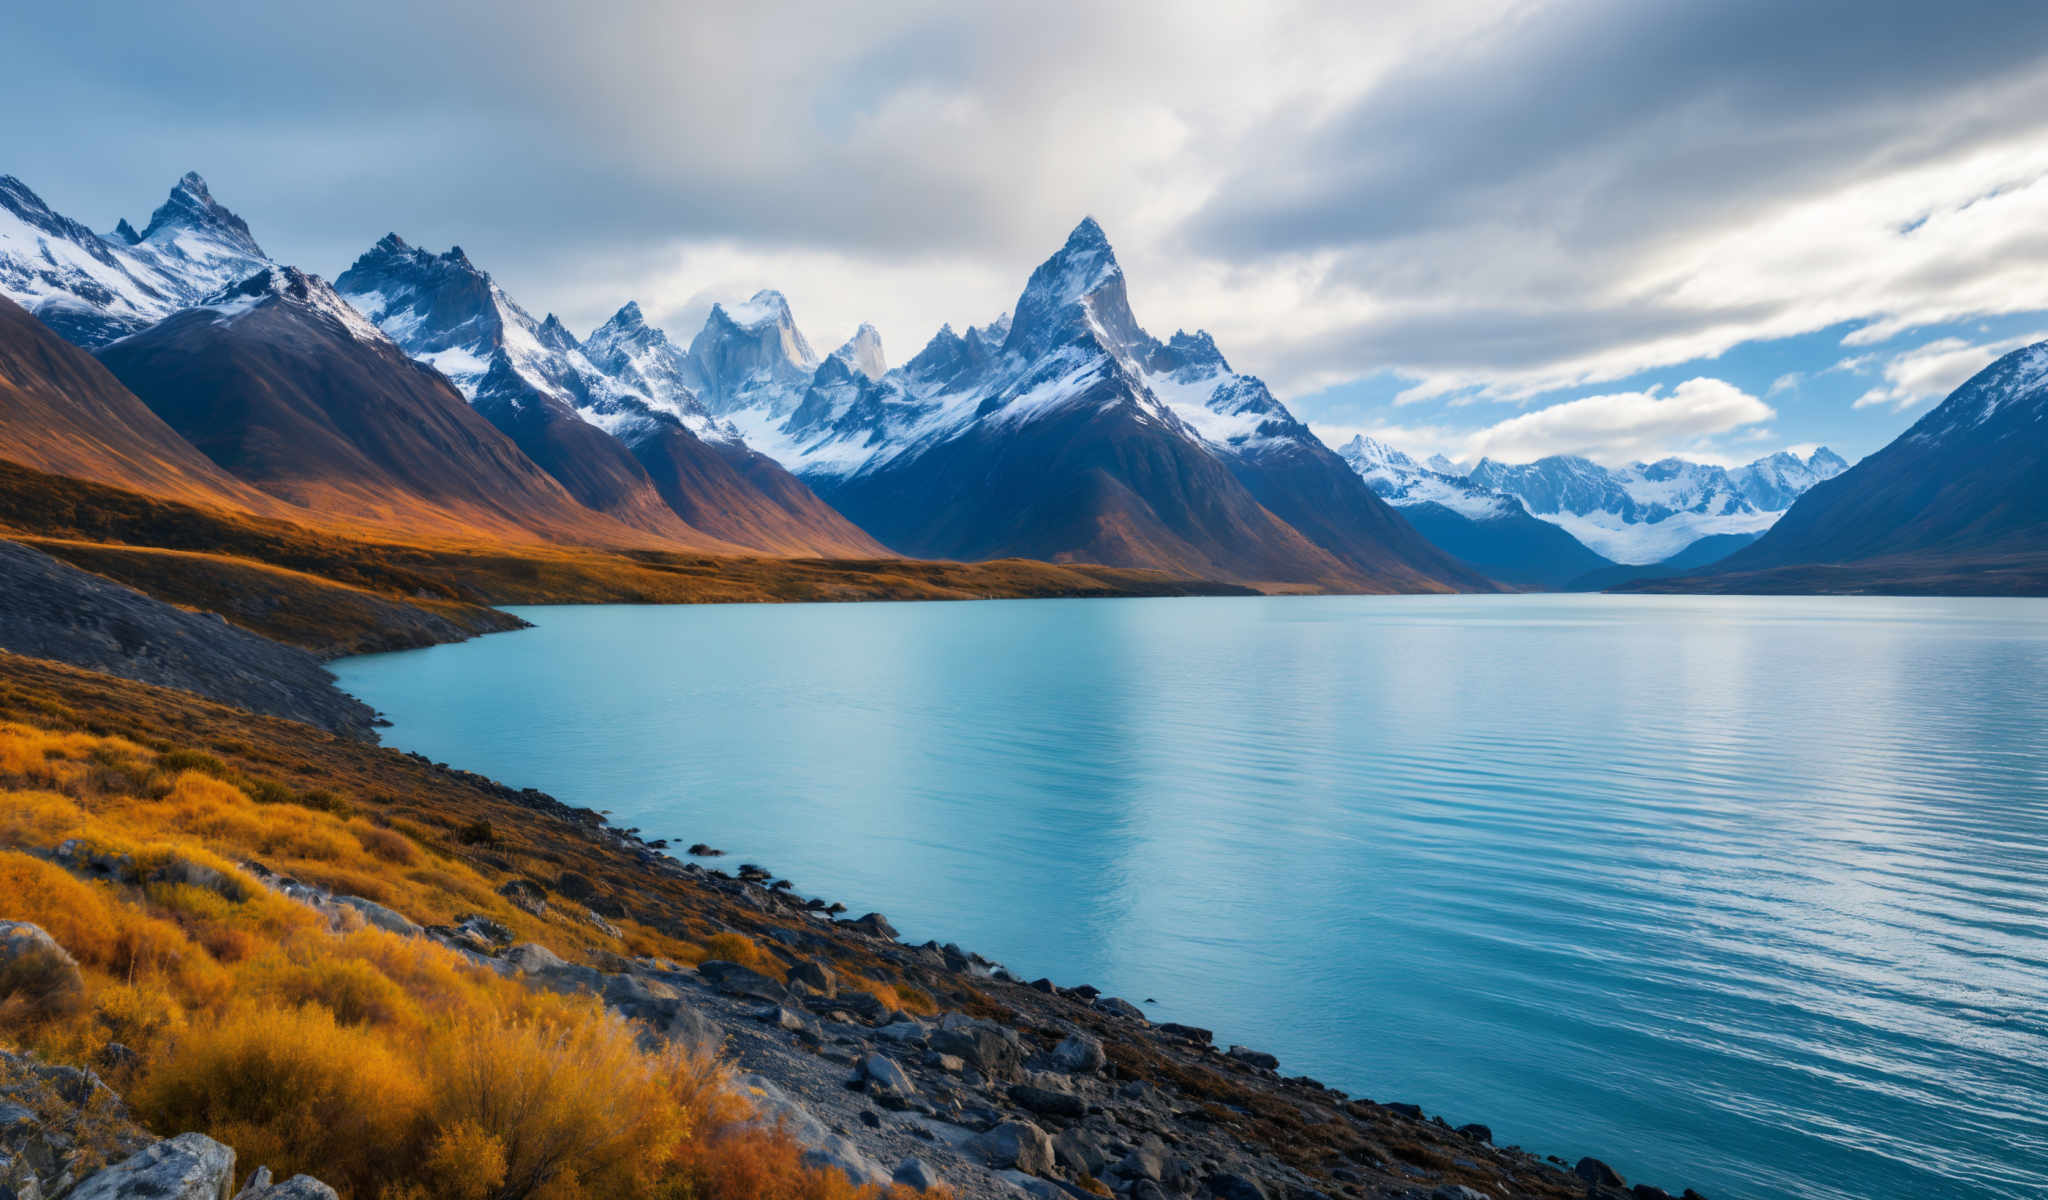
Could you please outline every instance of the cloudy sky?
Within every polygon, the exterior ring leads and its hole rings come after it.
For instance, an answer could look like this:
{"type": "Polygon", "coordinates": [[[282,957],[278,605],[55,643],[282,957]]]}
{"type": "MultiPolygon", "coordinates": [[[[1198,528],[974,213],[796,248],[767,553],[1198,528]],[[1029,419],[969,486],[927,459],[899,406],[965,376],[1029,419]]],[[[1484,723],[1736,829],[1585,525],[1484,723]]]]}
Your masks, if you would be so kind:
{"type": "Polygon", "coordinates": [[[1825,442],[1853,459],[1880,446],[1996,353],[2048,335],[2048,5],[1887,0],[1425,3],[756,4],[406,0],[319,6],[235,0],[73,0],[11,11],[0,50],[0,85],[16,97],[0,173],[18,174],[59,210],[99,228],[145,215],[182,171],[197,168],[273,254],[331,277],[387,229],[434,249],[459,243],[527,306],[588,330],[629,297],[685,341],[712,302],[777,286],[821,350],[872,320],[896,360],[914,352],[941,322],[979,323],[1010,307],[1028,272],[1088,213],[1116,242],[1139,318],[1156,333],[1207,327],[1238,369],[1260,374],[1330,441],[1373,431],[1409,450],[1518,459],[1571,451],[1610,461],[1677,453],[1729,461],[1825,442]]]}

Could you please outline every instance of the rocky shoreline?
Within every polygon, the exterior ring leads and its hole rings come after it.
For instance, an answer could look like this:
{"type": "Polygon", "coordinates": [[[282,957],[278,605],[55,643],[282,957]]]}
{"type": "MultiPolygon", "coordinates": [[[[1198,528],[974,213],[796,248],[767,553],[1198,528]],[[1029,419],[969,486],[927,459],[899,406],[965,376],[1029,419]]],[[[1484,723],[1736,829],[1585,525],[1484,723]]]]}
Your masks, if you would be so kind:
{"type": "MultiPolygon", "coordinates": [[[[694,966],[600,952],[577,964],[479,914],[429,926],[385,906],[242,864],[264,886],[322,913],[337,933],[367,925],[441,944],[483,968],[547,991],[591,994],[653,1039],[718,1048],[765,1121],[779,1122],[808,1148],[807,1161],[863,1185],[944,1188],[968,1200],[1176,1200],[1300,1200],[1540,1197],[1659,1200],[1672,1193],[1624,1180],[1592,1157],[1570,1163],[1495,1144],[1484,1125],[1453,1125],[1412,1105],[1355,1098],[1303,1076],[1284,1076],[1275,1056],[1241,1046],[1219,1047],[1206,1029],[1149,1022],[1135,1005],[1089,987],[1019,980],[999,964],[950,944],[905,945],[880,913],[839,920],[756,867],[732,875],[685,861],[537,793],[519,793],[520,802],[581,825],[650,872],[685,880],[739,912],[784,919],[752,930],[771,939],[784,979],[731,961],[709,960],[694,966]],[[901,1011],[869,992],[840,987],[840,961],[886,961],[900,977],[960,1004],[930,1016],[901,1011]]],[[[192,1132],[158,1142],[123,1120],[118,1101],[92,1073],[8,1056],[0,1100],[0,1192],[12,1200],[227,1199],[235,1170],[234,1151],[192,1132]],[[92,1144],[131,1155],[80,1178],[76,1152],[92,1144]],[[41,1084],[42,1113],[19,1100],[41,1084]],[[89,1118],[101,1127],[91,1139],[76,1130],[89,1118]]],[[[627,907],[587,879],[567,874],[548,882],[511,879],[500,893],[528,912],[556,907],[602,929],[627,907]]],[[[334,1193],[304,1176],[276,1184],[258,1170],[234,1200],[320,1200],[334,1193]]],[[[85,878],[118,878],[122,865],[70,844],[31,851],[85,878]]],[[[14,926],[7,945],[24,953],[64,954],[33,926],[14,926]]]]}
{"type": "MultiPolygon", "coordinates": [[[[846,920],[844,906],[802,896],[771,872],[746,863],[732,873],[672,855],[665,844],[610,825],[601,814],[408,754],[87,674],[10,658],[15,685],[131,736],[147,737],[162,710],[214,730],[214,746],[289,745],[309,774],[347,773],[381,805],[414,794],[434,812],[486,811],[521,840],[457,837],[450,847],[502,882],[499,895],[523,912],[569,918],[591,936],[586,946],[517,941],[503,925],[477,914],[437,924],[355,895],[336,894],[244,861],[246,873],[284,895],[321,910],[337,932],[366,924],[449,947],[479,966],[539,989],[593,994],[651,1039],[719,1046],[757,1107],[807,1145],[812,1164],[842,1171],[855,1183],[944,1189],[969,1200],[1293,1200],[1658,1199],[1675,1193],[1624,1179],[1597,1158],[1553,1158],[1493,1143],[1490,1131],[1461,1113],[1455,1123],[1408,1104],[1354,1097],[1296,1073],[1258,1049],[1218,1045],[1206,1029],[1149,1021],[1137,1006],[1088,986],[1020,980],[998,963],[952,944],[907,945],[879,913],[846,920]],[[733,934],[758,955],[748,965],[714,958],[694,965],[612,951],[624,921],[693,942],[733,934]],[[901,989],[894,1004],[865,984],[893,978],[901,989]]],[[[91,859],[56,847],[19,847],[80,874],[97,870],[91,859]]],[[[85,1194],[52,1178],[9,1200],[49,1200],[85,1194]]],[[[0,1163],[25,1161],[0,1137],[0,1163]]],[[[222,1189],[177,1194],[227,1200],[222,1189]]]]}

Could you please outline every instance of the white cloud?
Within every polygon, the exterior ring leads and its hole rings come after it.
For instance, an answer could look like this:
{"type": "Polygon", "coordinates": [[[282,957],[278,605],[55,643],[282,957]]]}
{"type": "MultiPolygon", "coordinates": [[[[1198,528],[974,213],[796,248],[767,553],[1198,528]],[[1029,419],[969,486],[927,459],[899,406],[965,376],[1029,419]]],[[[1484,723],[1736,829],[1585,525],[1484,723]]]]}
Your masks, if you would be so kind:
{"type": "Polygon", "coordinates": [[[60,209],[105,228],[196,166],[274,252],[330,275],[389,228],[425,245],[461,244],[527,304],[587,328],[636,297],[684,337],[706,298],[780,287],[818,343],[872,319],[900,357],[944,322],[982,321],[1011,303],[1029,271],[1088,212],[1115,238],[1139,317],[1158,332],[1206,326],[1238,368],[1265,375],[1285,397],[1388,370],[1412,382],[1405,401],[1480,395],[1513,401],[1721,353],[1737,343],[1860,321],[1852,346],[1941,320],[2048,307],[2048,55],[2027,5],[1872,0],[1847,24],[1829,6],[1493,0],[1378,5],[1312,0],[955,5],[932,0],[709,6],[626,0],[597,20],[543,0],[437,5],[384,0],[329,6],[260,5],[224,24],[199,0],[26,6],[0,41],[0,74],[67,119],[10,131],[9,164],[60,209]],[[122,28],[134,54],[100,54],[102,28],[122,28]]]}
{"type": "Polygon", "coordinates": [[[1523,413],[1464,437],[1458,458],[1488,457],[1511,462],[1523,462],[1554,454],[1578,454],[1612,464],[1680,454],[1697,459],[1720,457],[1703,444],[1706,439],[1774,418],[1772,407],[1722,380],[1697,376],[1664,393],[1661,389],[1590,396],[1523,413]]]}
{"type": "MultiPolygon", "coordinates": [[[[1854,400],[1853,408],[1885,406],[1902,412],[1943,398],[1993,361],[2014,350],[2048,338],[2048,332],[2037,332],[1980,345],[1957,337],[1940,338],[1895,355],[1880,367],[1882,382],[1854,400]]],[[[1866,355],[1858,364],[1868,363],[1866,355]]]]}

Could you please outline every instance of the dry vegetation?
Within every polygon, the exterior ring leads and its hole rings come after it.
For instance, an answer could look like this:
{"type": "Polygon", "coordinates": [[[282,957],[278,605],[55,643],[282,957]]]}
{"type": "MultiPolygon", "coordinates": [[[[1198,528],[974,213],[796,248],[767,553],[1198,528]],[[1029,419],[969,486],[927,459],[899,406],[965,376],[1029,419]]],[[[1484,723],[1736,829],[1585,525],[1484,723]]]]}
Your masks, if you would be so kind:
{"type": "MultiPolygon", "coordinates": [[[[269,891],[239,865],[247,861],[386,903],[428,922],[478,911],[566,953],[591,952],[592,930],[563,916],[534,917],[511,906],[453,838],[328,791],[246,776],[210,751],[154,748],[123,736],[0,723],[0,917],[40,924],[77,959],[86,987],[63,987],[63,964],[28,962],[0,984],[0,1029],[53,1060],[105,1065],[140,1117],[158,1131],[202,1130],[282,1172],[309,1171],[354,1197],[445,1197],[706,1196],[846,1200],[856,1193],[843,1175],[804,1169],[798,1146],[780,1131],[756,1125],[708,1053],[652,1043],[589,997],[543,993],[474,966],[446,947],[365,927],[336,932],[318,911],[269,891]],[[67,842],[70,865],[101,863],[103,879],[48,859],[67,842]],[[136,1052],[110,1059],[111,1042],[136,1052]]],[[[774,970],[775,960],[743,935],[728,931],[694,943],[633,924],[626,949],[694,960],[716,952],[774,970]]]]}
{"type": "Polygon", "coordinates": [[[682,552],[446,542],[395,543],[386,532],[315,529],[263,517],[195,507],[97,484],[43,474],[0,460],[0,533],[173,603],[217,612],[255,632],[326,655],[385,647],[408,626],[439,619],[473,633],[501,626],[481,606],[506,604],[779,602],[1244,593],[1246,589],[1187,580],[1152,571],[1014,560],[969,564],[896,559],[733,558],[682,552]]]}

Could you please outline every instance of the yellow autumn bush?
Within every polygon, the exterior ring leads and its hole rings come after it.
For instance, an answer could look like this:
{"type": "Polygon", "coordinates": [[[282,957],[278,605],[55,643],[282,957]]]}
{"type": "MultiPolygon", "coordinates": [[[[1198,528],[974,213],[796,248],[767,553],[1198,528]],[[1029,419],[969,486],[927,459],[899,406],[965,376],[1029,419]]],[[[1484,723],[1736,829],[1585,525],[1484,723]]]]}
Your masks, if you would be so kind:
{"type": "MultiPolygon", "coordinates": [[[[480,968],[439,944],[364,927],[335,932],[321,915],[262,886],[240,864],[248,862],[390,905],[426,922],[477,911],[565,952],[598,936],[568,913],[537,917],[511,908],[486,878],[455,856],[424,857],[417,831],[386,828],[331,797],[309,806],[283,785],[239,781],[217,757],[201,752],[157,753],[130,742],[0,723],[0,918],[37,923],[73,955],[85,980],[84,1002],[19,1020],[33,997],[0,978],[0,1040],[22,1042],[58,1060],[91,1061],[114,1041],[136,1052],[115,1077],[138,1117],[164,1133],[197,1128],[235,1147],[245,1161],[321,1177],[351,1200],[846,1200],[864,1195],[840,1174],[804,1166],[800,1147],[782,1131],[757,1124],[713,1057],[679,1048],[647,1049],[637,1031],[591,998],[534,990],[480,968]],[[37,855],[73,838],[116,864],[116,878],[86,880],[37,855]]],[[[633,928],[634,945],[692,960],[718,956],[773,970],[774,960],[743,934],[718,934],[699,947],[633,928]]],[[[859,979],[905,1008],[929,998],[859,979]]]]}

